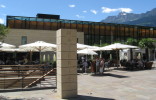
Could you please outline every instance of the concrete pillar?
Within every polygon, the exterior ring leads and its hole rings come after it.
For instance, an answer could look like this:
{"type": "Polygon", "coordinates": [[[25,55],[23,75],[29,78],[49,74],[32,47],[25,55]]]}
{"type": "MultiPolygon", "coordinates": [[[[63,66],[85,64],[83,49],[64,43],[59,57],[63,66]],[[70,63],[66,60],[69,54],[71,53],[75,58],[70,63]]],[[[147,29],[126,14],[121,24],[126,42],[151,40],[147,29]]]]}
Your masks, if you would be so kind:
{"type": "Polygon", "coordinates": [[[76,30],[68,29],[59,29],[56,34],[57,38],[57,90],[59,97],[63,99],[67,98],[76,97],[77,95],[77,49],[76,45],[77,41],[77,32],[76,30]]]}

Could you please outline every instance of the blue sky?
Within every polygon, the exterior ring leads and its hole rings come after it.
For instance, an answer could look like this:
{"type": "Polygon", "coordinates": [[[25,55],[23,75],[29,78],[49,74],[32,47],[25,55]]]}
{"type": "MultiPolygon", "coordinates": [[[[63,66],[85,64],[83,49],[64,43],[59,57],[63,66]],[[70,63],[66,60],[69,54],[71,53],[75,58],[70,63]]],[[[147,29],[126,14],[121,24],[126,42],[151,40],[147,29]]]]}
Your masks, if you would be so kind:
{"type": "Polygon", "coordinates": [[[150,10],[154,8],[156,8],[156,0],[0,0],[0,23],[5,23],[6,17],[8,15],[18,16],[22,16],[35,17],[37,13],[52,14],[60,15],[60,18],[63,19],[79,20],[88,21],[93,21],[98,22],[107,17],[108,16],[116,15],[120,12],[123,11],[129,13],[143,13],[150,10]]]}

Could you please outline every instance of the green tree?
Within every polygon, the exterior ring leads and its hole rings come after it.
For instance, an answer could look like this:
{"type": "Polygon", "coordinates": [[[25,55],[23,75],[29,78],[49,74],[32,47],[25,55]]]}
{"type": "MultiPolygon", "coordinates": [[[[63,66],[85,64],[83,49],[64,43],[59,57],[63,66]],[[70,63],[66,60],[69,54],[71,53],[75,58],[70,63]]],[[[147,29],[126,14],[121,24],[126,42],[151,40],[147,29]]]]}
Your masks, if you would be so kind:
{"type": "Polygon", "coordinates": [[[146,53],[147,60],[149,60],[149,49],[154,49],[155,47],[154,42],[156,42],[156,40],[154,40],[150,38],[144,38],[139,41],[139,46],[140,48],[144,48],[146,53]]]}
{"type": "Polygon", "coordinates": [[[1,40],[5,39],[3,38],[6,37],[6,33],[7,34],[9,30],[5,25],[1,24],[0,25],[0,40],[1,40]]]}
{"type": "Polygon", "coordinates": [[[111,44],[118,43],[124,44],[124,42],[120,41],[115,41],[111,44]]]}
{"type": "Polygon", "coordinates": [[[99,44],[95,44],[92,46],[96,46],[103,47],[109,45],[108,43],[102,43],[101,45],[99,44]]]}
{"type": "Polygon", "coordinates": [[[138,46],[138,40],[133,38],[128,38],[126,42],[126,44],[131,45],[138,46]]]}
{"type": "MultiPolygon", "coordinates": [[[[127,45],[131,45],[138,46],[138,40],[133,38],[128,38],[126,42],[127,45]]],[[[130,55],[131,61],[133,59],[133,55],[132,48],[130,50],[130,55]]]]}

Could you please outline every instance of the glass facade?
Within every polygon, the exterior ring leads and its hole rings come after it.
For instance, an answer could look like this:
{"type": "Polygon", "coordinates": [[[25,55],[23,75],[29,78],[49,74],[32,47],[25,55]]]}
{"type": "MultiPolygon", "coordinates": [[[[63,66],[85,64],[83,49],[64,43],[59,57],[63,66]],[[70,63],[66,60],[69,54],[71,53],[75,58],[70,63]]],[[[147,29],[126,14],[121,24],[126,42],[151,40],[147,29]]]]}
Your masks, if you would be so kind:
{"type": "Polygon", "coordinates": [[[156,38],[156,27],[150,27],[140,26],[130,25],[118,24],[114,24],[99,22],[80,21],[76,20],[72,20],[56,19],[47,19],[34,17],[30,17],[12,16],[7,16],[7,25],[9,28],[16,29],[28,29],[47,30],[57,30],[61,28],[70,29],[77,29],[78,32],[84,32],[85,44],[93,45],[94,44],[100,44],[100,40],[102,44],[103,43],[111,43],[115,41],[121,41],[125,42],[127,38],[131,37],[132,38],[138,39],[145,38],[156,38]]]}

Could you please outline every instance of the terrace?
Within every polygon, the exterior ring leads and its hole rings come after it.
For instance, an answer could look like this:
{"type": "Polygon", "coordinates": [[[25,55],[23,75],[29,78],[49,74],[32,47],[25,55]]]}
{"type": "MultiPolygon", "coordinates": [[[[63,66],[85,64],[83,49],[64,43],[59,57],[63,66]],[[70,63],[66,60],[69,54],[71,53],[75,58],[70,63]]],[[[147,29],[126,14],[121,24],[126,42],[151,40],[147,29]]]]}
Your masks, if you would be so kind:
{"type": "MultiPolygon", "coordinates": [[[[99,75],[95,76],[94,76],[90,74],[85,75],[83,74],[78,74],[78,96],[79,97],[70,99],[71,100],[154,100],[156,96],[155,94],[156,92],[156,84],[155,86],[156,79],[155,75],[156,71],[155,68],[151,70],[135,71],[126,71],[116,70],[108,71],[104,72],[104,75],[100,76],[99,75]]],[[[36,99],[35,100],[41,99],[39,100],[49,100],[53,99],[55,100],[59,100],[55,89],[50,89],[48,90],[26,91],[18,92],[2,92],[0,95],[6,97],[8,97],[8,99],[14,99],[25,100],[27,99],[32,100],[36,99]]]]}

